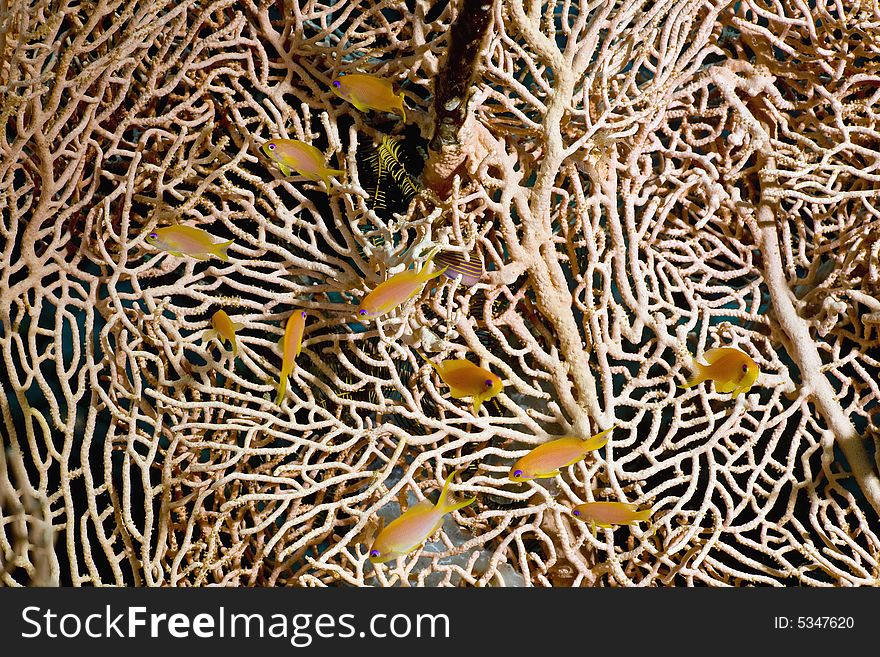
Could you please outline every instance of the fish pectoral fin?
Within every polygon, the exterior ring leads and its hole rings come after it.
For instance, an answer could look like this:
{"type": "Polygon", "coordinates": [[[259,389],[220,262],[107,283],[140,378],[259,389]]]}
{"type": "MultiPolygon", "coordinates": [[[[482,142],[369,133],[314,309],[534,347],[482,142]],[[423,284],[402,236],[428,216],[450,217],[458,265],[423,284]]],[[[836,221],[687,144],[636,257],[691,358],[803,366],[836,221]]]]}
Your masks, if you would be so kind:
{"type": "Polygon", "coordinates": [[[716,391],[720,393],[724,393],[733,392],[738,387],[736,382],[730,381],[719,381],[715,380],[715,387],[716,391]]]}
{"type": "Polygon", "coordinates": [[[352,98],[350,101],[358,110],[362,112],[366,112],[370,110],[370,107],[366,105],[359,101],[352,98]]]}
{"type": "Polygon", "coordinates": [[[467,397],[472,395],[470,393],[462,390],[453,386],[450,386],[450,396],[458,399],[467,397]]]}
{"type": "Polygon", "coordinates": [[[281,172],[284,176],[291,176],[293,173],[291,169],[286,165],[282,163],[279,163],[279,168],[281,172]]]}

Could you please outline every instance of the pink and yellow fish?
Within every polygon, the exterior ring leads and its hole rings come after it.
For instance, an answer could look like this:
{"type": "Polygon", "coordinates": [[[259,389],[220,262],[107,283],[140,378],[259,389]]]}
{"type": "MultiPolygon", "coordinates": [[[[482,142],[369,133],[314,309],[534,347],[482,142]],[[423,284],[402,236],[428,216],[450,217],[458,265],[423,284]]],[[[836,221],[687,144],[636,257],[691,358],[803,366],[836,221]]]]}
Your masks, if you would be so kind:
{"type": "Polygon", "coordinates": [[[359,317],[374,317],[382,315],[391,311],[417,294],[424,283],[443,274],[447,267],[428,274],[427,270],[433,259],[434,252],[428,258],[420,271],[405,270],[394,275],[377,286],[362,299],[358,311],[359,317]]]}
{"type": "Polygon", "coordinates": [[[276,400],[276,405],[281,405],[286,393],[288,378],[292,372],[295,364],[295,358],[300,354],[303,334],[307,315],[307,311],[294,311],[287,321],[284,334],[277,344],[282,352],[282,363],[276,400]]]}
{"type": "Polygon", "coordinates": [[[448,488],[455,473],[453,471],[446,479],[436,505],[425,499],[410,508],[382,529],[374,541],[369,553],[369,560],[374,564],[386,562],[412,552],[422,545],[441,527],[445,515],[456,510],[466,507],[476,501],[476,496],[456,501],[451,498],[448,488]]]}
{"type": "Polygon", "coordinates": [[[552,440],[536,447],[516,462],[510,469],[509,477],[512,481],[520,482],[538,478],[545,478],[554,477],[560,474],[560,469],[574,464],[585,458],[588,452],[600,449],[608,442],[609,434],[617,425],[616,425],[585,440],[575,437],[564,437],[552,440]]]}
{"type": "Polygon", "coordinates": [[[272,139],[263,144],[262,149],[267,156],[278,164],[283,176],[290,176],[295,171],[310,180],[317,181],[322,180],[329,192],[331,185],[330,177],[343,174],[345,170],[328,168],[323,155],[319,149],[299,140],[287,139],[272,139]]]}
{"type": "Polygon", "coordinates": [[[736,348],[724,347],[711,349],[705,352],[704,357],[708,364],[704,364],[694,360],[696,372],[684,385],[677,386],[681,388],[689,388],[709,379],[715,381],[715,389],[721,393],[732,392],[734,400],[740,393],[748,392],[759,376],[760,371],[755,361],[744,352],[736,348]]]}
{"type": "Polygon", "coordinates": [[[503,384],[500,378],[492,372],[477,365],[466,359],[447,359],[438,364],[433,362],[420,353],[423,359],[427,361],[438,374],[443,382],[450,387],[450,396],[459,399],[472,396],[473,411],[475,415],[479,413],[482,403],[498,395],[503,389],[503,384]]]}
{"type": "Polygon", "coordinates": [[[339,97],[353,104],[358,110],[365,112],[371,109],[386,112],[399,111],[406,122],[406,117],[402,94],[395,95],[392,83],[388,80],[367,74],[355,73],[338,77],[331,82],[331,90],[339,97]]]}
{"type": "Polygon", "coordinates": [[[611,528],[615,525],[628,525],[651,520],[651,509],[639,509],[637,505],[629,503],[613,502],[589,502],[575,506],[572,510],[573,515],[590,524],[594,531],[596,525],[603,528],[611,528]]]}
{"type": "Polygon", "coordinates": [[[237,356],[237,352],[236,331],[245,328],[243,324],[233,322],[227,313],[221,309],[216,311],[212,317],[212,329],[205,331],[205,338],[210,339],[216,337],[223,341],[227,341],[231,343],[233,351],[233,356],[237,356]]]}
{"type": "Polygon", "coordinates": [[[214,256],[224,261],[228,261],[227,249],[235,240],[230,240],[218,243],[213,243],[211,234],[201,229],[184,225],[177,224],[155,229],[147,235],[146,240],[150,244],[175,256],[187,255],[200,260],[207,260],[214,256]]]}

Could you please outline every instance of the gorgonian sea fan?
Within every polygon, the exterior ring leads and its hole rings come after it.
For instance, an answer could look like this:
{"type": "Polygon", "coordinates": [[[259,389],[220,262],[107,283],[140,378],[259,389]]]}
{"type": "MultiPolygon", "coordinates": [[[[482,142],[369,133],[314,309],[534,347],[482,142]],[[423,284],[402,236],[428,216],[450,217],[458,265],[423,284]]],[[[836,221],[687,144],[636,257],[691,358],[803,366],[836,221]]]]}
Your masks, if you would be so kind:
{"type": "Polygon", "coordinates": [[[664,2],[451,2],[435,16],[426,0],[361,3],[110,2],[97,4],[19,2],[0,13],[0,99],[5,130],[0,137],[0,397],[4,402],[0,433],[0,580],[5,584],[393,586],[402,584],[463,586],[862,585],[878,583],[880,484],[877,473],[880,258],[877,165],[880,160],[880,19],[868,3],[664,2]],[[367,562],[379,522],[399,515],[398,501],[433,500],[453,470],[456,494],[477,501],[449,515],[426,548],[376,568],[367,562]],[[353,311],[367,292],[435,247],[482,264],[478,280],[442,276],[389,315],[361,323],[353,311]],[[609,443],[549,479],[513,483],[507,472],[529,449],[559,435],[589,436],[617,423],[609,443]],[[707,382],[683,391],[695,358],[721,345],[747,352],[762,372],[754,386],[735,400],[707,382]],[[416,350],[432,359],[467,358],[502,377],[504,390],[477,413],[453,396],[416,350]],[[272,138],[298,139],[321,150],[329,167],[347,172],[332,187],[279,173],[259,147],[272,138]],[[165,256],[145,240],[150,231],[175,223],[196,226],[231,245],[228,262],[165,256]],[[331,92],[331,79],[356,72],[380,76],[405,95],[406,115],[357,109],[331,92]],[[653,524],[591,532],[570,510],[594,500],[650,506],[653,524]],[[378,205],[363,152],[391,138],[409,157],[378,205]],[[276,344],[295,309],[310,318],[282,406],[274,404],[282,360],[276,344]],[[237,358],[203,334],[220,308],[240,323],[237,358]]]}

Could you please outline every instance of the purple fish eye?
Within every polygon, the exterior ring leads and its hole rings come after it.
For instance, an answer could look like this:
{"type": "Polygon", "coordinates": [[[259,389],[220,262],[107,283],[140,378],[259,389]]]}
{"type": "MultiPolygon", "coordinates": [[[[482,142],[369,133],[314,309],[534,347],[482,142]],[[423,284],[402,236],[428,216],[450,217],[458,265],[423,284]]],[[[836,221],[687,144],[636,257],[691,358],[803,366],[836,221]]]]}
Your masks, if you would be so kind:
{"type": "Polygon", "coordinates": [[[362,316],[363,316],[367,314],[367,310],[366,309],[363,309],[359,310],[359,315],[362,316]]]}
{"type": "Polygon", "coordinates": [[[580,511],[576,510],[573,510],[573,514],[576,516],[580,516],[580,511]]]}
{"type": "Polygon", "coordinates": [[[275,151],[276,145],[273,143],[269,143],[268,146],[269,150],[275,151]]]}
{"type": "Polygon", "coordinates": [[[307,315],[306,311],[302,311],[301,316],[301,317],[305,318],[307,315]]]}
{"type": "Polygon", "coordinates": [[[514,477],[522,477],[523,473],[523,471],[519,469],[514,472],[514,477]]]}
{"type": "Polygon", "coordinates": [[[149,234],[149,238],[152,239],[158,239],[158,234],[155,232],[153,232],[149,234]]]}
{"type": "Polygon", "coordinates": [[[742,370],[744,373],[748,371],[748,366],[745,364],[742,365],[742,370]]]}
{"type": "Polygon", "coordinates": [[[491,380],[486,380],[486,387],[491,388],[493,385],[493,381],[491,380]]]}
{"type": "Polygon", "coordinates": [[[376,557],[380,556],[380,552],[379,551],[374,549],[375,550],[371,550],[370,555],[372,557],[376,557]]]}
{"type": "Polygon", "coordinates": [[[341,87],[341,82],[338,80],[334,80],[332,83],[333,86],[337,88],[341,87]]]}

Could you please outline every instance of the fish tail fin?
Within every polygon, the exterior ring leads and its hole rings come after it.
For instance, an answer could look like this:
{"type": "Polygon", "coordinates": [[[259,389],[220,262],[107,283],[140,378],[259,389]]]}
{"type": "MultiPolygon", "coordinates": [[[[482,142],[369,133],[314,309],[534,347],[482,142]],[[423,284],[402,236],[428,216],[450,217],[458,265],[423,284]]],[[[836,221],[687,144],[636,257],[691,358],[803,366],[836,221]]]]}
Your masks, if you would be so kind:
{"type": "Polygon", "coordinates": [[[419,349],[415,349],[415,352],[426,362],[439,374],[440,372],[439,366],[431,360],[419,349]]]}
{"type": "Polygon", "coordinates": [[[400,101],[399,108],[401,112],[403,122],[406,122],[406,114],[404,104],[404,98],[402,94],[400,96],[400,101]]]}
{"type": "Polygon", "coordinates": [[[693,364],[696,370],[693,376],[686,381],[683,385],[679,385],[678,387],[683,389],[690,388],[706,380],[707,379],[706,372],[707,367],[695,360],[693,364]]]}
{"type": "Polygon", "coordinates": [[[454,470],[446,479],[436,506],[437,510],[443,515],[465,507],[471,504],[476,500],[475,496],[459,500],[451,501],[449,491],[449,485],[456,473],[454,470]]]}
{"type": "Polygon", "coordinates": [[[325,185],[328,193],[331,188],[331,176],[337,176],[342,175],[346,171],[337,169],[325,169],[321,177],[325,185]]]}
{"type": "Polygon", "coordinates": [[[616,424],[611,427],[585,440],[583,446],[585,451],[592,451],[597,450],[605,446],[610,438],[610,434],[618,425],[616,424]]]}
{"type": "Polygon", "coordinates": [[[224,261],[228,261],[229,257],[227,251],[230,245],[234,243],[234,238],[225,242],[218,243],[214,245],[214,252],[217,257],[224,261]]]}
{"type": "Polygon", "coordinates": [[[233,323],[233,327],[235,331],[241,330],[245,328],[245,325],[241,323],[233,323]]]}
{"type": "Polygon", "coordinates": [[[281,376],[279,383],[278,390],[276,398],[276,405],[280,406],[284,398],[286,393],[287,383],[287,376],[281,376]]]}
{"type": "Polygon", "coordinates": [[[651,522],[651,514],[652,512],[650,508],[639,512],[634,515],[634,519],[638,521],[644,521],[651,522]]]}
{"type": "Polygon", "coordinates": [[[429,274],[425,274],[423,280],[425,281],[429,281],[442,275],[450,267],[447,265],[436,271],[429,274]]]}

